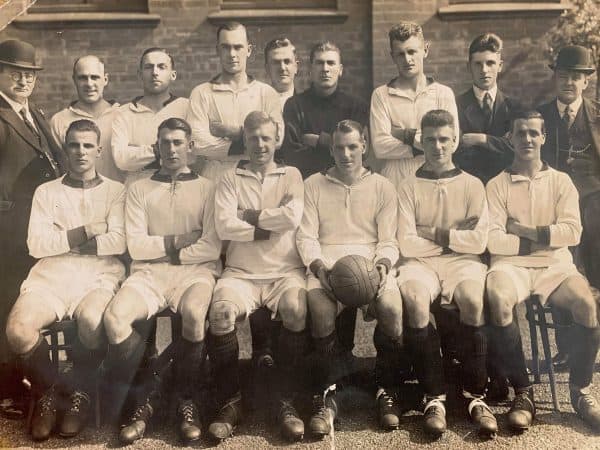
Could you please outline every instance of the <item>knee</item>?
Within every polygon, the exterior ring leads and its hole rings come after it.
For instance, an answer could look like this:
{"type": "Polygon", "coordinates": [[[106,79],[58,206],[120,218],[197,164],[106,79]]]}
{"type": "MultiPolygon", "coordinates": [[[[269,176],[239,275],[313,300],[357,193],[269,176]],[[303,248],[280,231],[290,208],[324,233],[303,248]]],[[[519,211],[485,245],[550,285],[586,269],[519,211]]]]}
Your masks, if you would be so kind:
{"type": "Polygon", "coordinates": [[[34,345],[38,338],[40,330],[23,317],[11,314],[8,320],[6,330],[6,334],[8,342],[12,350],[17,354],[21,354],[25,353],[34,345]]]}
{"type": "Polygon", "coordinates": [[[408,282],[400,287],[403,303],[406,310],[407,318],[412,327],[421,328],[426,326],[429,322],[431,297],[428,291],[424,288],[412,283],[408,282]]]}
{"type": "Polygon", "coordinates": [[[302,290],[293,290],[295,291],[285,293],[280,300],[278,307],[278,312],[282,320],[285,327],[293,331],[301,331],[306,327],[307,305],[307,298],[306,291],[302,290]]]}
{"type": "Polygon", "coordinates": [[[194,301],[190,302],[187,302],[181,306],[180,311],[181,316],[184,324],[188,324],[194,327],[204,327],[207,316],[208,305],[202,301],[194,301]]]}
{"type": "Polygon", "coordinates": [[[575,322],[586,327],[594,327],[598,325],[598,310],[596,302],[591,293],[588,295],[578,295],[573,297],[571,311],[573,318],[575,322]]]}
{"type": "Polygon", "coordinates": [[[402,301],[398,292],[396,295],[388,295],[384,293],[378,300],[375,305],[375,309],[378,322],[383,328],[386,334],[392,336],[396,336],[402,334],[402,324],[403,318],[402,301]]]}
{"type": "Polygon", "coordinates": [[[490,283],[488,278],[488,282],[486,287],[487,299],[487,308],[488,306],[490,320],[493,325],[500,326],[506,326],[512,322],[513,308],[515,303],[515,299],[513,294],[510,290],[497,283],[490,283]]]}
{"type": "Polygon", "coordinates": [[[462,292],[455,292],[454,299],[459,308],[461,320],[465,324],[473,326],[478,326],[483,325],[483,299],[481,293],[478,294],[462,292]]]}
{"type": "Polygon", "coordinates": [[[217,301],[210,306],[209,317],[209,325],[211,334],[216,335],[221,335],[226,334],[234,330],[237,314],[237,307],[234,303],[227,301],[217,301]]]}
{"type": "Polygon", "coordinates": [[[310,318],[311,326],[316,335],[321,336],[323,333],[333,331],[335,328],[335,322],[337,314],[337,305],[334,301],[330,299],[324,291],[317,289],[308,292],[307,300],[308,304],[308,309],[310,313],[310,318]]]}

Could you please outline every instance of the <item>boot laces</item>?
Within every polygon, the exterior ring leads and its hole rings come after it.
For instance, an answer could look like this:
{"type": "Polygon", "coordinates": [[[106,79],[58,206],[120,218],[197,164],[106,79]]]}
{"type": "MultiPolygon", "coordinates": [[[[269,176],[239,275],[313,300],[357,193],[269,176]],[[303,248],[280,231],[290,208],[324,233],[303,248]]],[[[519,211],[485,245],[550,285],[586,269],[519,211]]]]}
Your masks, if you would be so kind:
{"type": "Polygon", "coordinates": [[[152,415],[153,411],[151,406],[148,400],[147,402],[141,405],[139,405],[133,413],[131,417],[131,422],[134,422],[140,420],[147,420],[148,417],[152,415]]]}
{"type": "Polygon", "coordinates": [[[55,401],[54,394],[52,393],[46,393],[40,397],[38,401],[38,405],[39,409],[42,414],[50,412],[53,412],[55,409],[55,401]]]}
{"type": "Polygon", "coordinates": [[[185,422],[193,422],[197,412],[196,409],[195,405],[190,401],[191,402],[186,402],[181,405],[180,410],[182,416],[185,422]]]}
{"type": "Polygon", "coordinates": [[[385,392],[381,394],[380,398],[380,402],[382,402],[384,407],[387,408],[392,408],[394,405],[394,396],[386,392],[385,392]]]}
{"type": "Polygon", "coordinates": [[[325,416],[326,412],[325,398],[321,395],[315,395],[314,394],[312,403],[313,405],[313,409],[314,415],[321,416],[325,416]]]}
{"type": "Polygon", "coordinates": [[[527,393],[519,393],[515,396],[512,409],[531,411],[533,410],[533,407],[532,402],[527,393]]]}
{"type": "Polygon", "coordinates": [[[586,394],[582,394],[577,401],[579,409],[582,409],[582,405],[585,409],[593,409],[598,407],[598,404],[596,400],[592,395],[586,394]]]}
{"type": "Polygon", "coordinates": [[[279,411],[280,417],[284,419],[290,417],[298,417],[298,413],[293,405],[291,400],[281,400],[280,403],[280,409],[279,411]]]}
{"type": "Polygon", "coordinates": [[[84,401],[89,402],[89,398],[86,393],[80,391],[76,391],[71,394],[70,399],[71,402],[70,411],[75,412],[79,412],[84,401]]]}

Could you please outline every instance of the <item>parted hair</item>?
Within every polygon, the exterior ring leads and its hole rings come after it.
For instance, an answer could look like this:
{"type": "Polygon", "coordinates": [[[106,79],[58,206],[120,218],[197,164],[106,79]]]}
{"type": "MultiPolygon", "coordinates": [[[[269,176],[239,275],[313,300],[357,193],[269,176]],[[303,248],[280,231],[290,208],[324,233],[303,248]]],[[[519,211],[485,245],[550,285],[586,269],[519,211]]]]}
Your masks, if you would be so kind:
{"type": "Polygon", "coordinates": [[[393,41],[398,41],[403,42],[414,36],[419,38],[424,41],[424,37],[422,27],[418,24],[414,22],[404,21],[395,25],[389,30],[388,34],[390,46],[391,48],[393,41]]]}
{"type": "Polygon", "coordinates": [[[183,119],[175,117],[172,117],[165,120],[160,124],[158,128],[157,135],[159,136],[162,129],[176,130],[180,130],[184,131],[186,138],[190,138],[192,133],[191,127],[187,121],[183,119]]]}
{"type": "Polygon", "coordinates": [[[537,119],[541,120],[541,130],[544,135],[546,131],[544,118],[540,112],[535,110],[520,109],[515,111],[511,114],[510,129],[511,133],[514,129],[514,125],[517,120],[522,120],[537,119]]]}
{"type": "Polygon", "coordinates": [[[337,123],[332,133],[332,137],[335,133],[339,133],[346,134],[351,133],[355,131],[360,135],[362,142],[366,142],[365,127],[358,122],[350,119],[346,119],[337,123]]]}
{"type": "Polygon", "coordinates": [[[242,29],[245,31],[247,42],[250,42],[249,35],[246,27],[242,24],[238,22],[234,21],[230,21],[222,24],[217,28],[216,36],[217,38],[217,42],[218,42],[220,35],[221,31],[225,30],[228,31],[233,31],[237,29],[242,29]]]}
{"type": "Polygon", "coordinates": [[[332,41],[327,40],[316,43],[311,49],[310,52],[310,62],[313,63],[315,54],[319,52],[334,51],[338,53],[341,64],[342,60],[342,54],[340,48],[332,41]]]}
{"type": "Polygon", "coordinates": [[[422,130],[427,127],[437,128],[445,126],[455,127],[455,120],[453,115],[450,112],[440,109],[428,111],[421,119],[421,128],[422,130]]]}
{"type": "Polygon", "coordinates": [[[274,125],[277,135],[279,131],[277,122],[269,115],[263,111],[251,111],[246,117],[243,124],[243,130],[255,130],[261,126],[265,124],[270,123],[274,125]]]}
{"type": "Polygon", "coordinates": [[[80,119],[74,121],[70,123],[66,131],[65,136],[65,143],[70,133],[75,132],[94,132],[97,137],[97,143],[99,143],[101,136],[101,132],[99,128],[95,122],[91,120],[87,119],[80,119]]]}
{"type": "Polygon", "coordinates": [[[171,65],[171,69],[175,70],[175,64],[173,56],[170,53],[166,48],[160,47],[152,47],[145,49],[141,56],[139,64],[140,68],[141,69],[143,65],[143,61],[145,56],[150,53],[156,52],[160,52],[165,54],[169,57],[171,65]]]}
{"type": "Polygon", "coordinates": [[[471,43],[469,47],[469,60],[473,53],[488,51],[496,53],[501,53],[503,48],[503,42],[501,38],[497,35],[493,33],[484,33],[484,34],[477,36],[471,43]]]}
{"type": "Polygon", "coordinates": [[[266,44],[264,51],[265,65],[268,61],[268,56],[270,52],[278,48],[285,48],[290,47],[295,57],[296,55],[296,48],[287,37],[279,37],[274,39],[273,39],[266,44]]]}

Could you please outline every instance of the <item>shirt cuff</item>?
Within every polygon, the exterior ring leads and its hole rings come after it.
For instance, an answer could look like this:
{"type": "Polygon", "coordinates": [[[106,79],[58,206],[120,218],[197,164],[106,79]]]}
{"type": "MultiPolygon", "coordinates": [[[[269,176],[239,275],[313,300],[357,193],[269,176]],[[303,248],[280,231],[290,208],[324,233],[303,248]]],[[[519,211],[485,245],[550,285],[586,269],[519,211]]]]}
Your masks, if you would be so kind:
{"type": "Polygon", "coordinates": [[[324,263],[321,259],[317,259],[312,262],[311,262],[309,266],[309,270],[312,272],[315,277],[318,277],[318,272],[322,269],[326,269],[326,267],[324,263]]]}
{"type": "Polygon", "coordinates": [[[532,248],[531,250],[532,245],[532,241],[528,239],[524,238],[519,238],[519,245],[518,254],[519,256],[523,256],[531,254],[532,248]]]}
{"type": "Polygon", "coordinates": [[[450,236],[450,231],[451,230],[437,227],[435,229],[435,237],[434,242],[440,246],[445,248],[449,246],[450,236]]]}
{"type": "Polygon", "coordinates": [[[548,226],[537,226],[537,242],[542,245],[549,246],[550,244],[550,227],[548,226]]]}
{"type": "Polygon", "coordinates": [[[414,143],[417,130],[415,129],[405,129],[404,140],[405,144],[413,146],[414,143]]]}
{"type": "Polygon", "coordinates": [[[79,248],[80,254],[87,255],[97,255],[98,253],[97,242],[96,237],[93,237],[93,238],[85,242],[79,246],[79,248]]]}
{"type": "Polygon", "coordinates": [[[243,212],[242,220],[243,220],[251,225],[256,227],[258,224],[259,217],[262,211],[260,210],[249,209],[245,209],[243,212]]]}
{"type": "Polygon", "coordinates": [[[66,231],[69,248],[71,249],[75,248],[87,241],[88,241],[88,237],[85,230],[85,226],[81,226],[76,228],[68,230],[66,231]]]}
{"type": "Polygon", "coordinates": [[[175,246],[175,235],[168,235],[163,238],[164,240],[165,252],[169,259],[171,264],[177,265],[181,265],[180,257],[180,253],[181,249],[177,249],[175,246]]]}
{"type": "Polygon", "coordinates": [[[392,267],[391,261],[387,258],[381,258],[375,262],[375,265],[383,265],[386,267],[386,271],[389,272],[391,269],[391,265],[392,267]]]}
{"type": "Polygon", "coordinates": [[[270,237],[270,233],[272,233],[268,230],[265,230],[261,228],[255,226],[254,233],[254,240],[268,240],[270,237]]]}
{"type": "Polygon", "coordinates": [[[323,132],[320,132],[316,147],[317,150],[324,149],[330,150],[329,149],[331,145],[331,135],[327,133],[323,132]]]}

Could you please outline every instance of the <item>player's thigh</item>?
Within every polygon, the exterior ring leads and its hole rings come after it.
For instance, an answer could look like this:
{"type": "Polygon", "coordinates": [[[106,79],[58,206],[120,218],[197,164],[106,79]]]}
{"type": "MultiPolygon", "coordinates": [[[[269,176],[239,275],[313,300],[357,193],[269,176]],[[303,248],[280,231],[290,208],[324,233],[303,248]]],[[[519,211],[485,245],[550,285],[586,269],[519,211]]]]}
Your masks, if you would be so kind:
{"type": "Polygon", "coordinates": [[[598,325],[598,305],[594,298],[587,281],[582,275],[575,274],[563,281],[549,297],[548,300],[551,305],[571,312],[575,323],[588,327],[594,327],[598,325]]]}
{"type": "Polygon", "coordinates": [[[102,322],[104,314],[108,305],[114,296],[114,292],[104,289],[94,289],[85,295],[74,310],[73,315],[77,322],[79,329],[84,328],[91,330],[98,327],[102,322]]]}
{"type": "Polygon", "coordinates": [[[486,298],[485,305],[489,312],[489,316],[492,324],[500,326],[507,326],[513,319],[513,309],[515,305],[525,300],[529,295],[531,291],[531,277],[528,269],[506,264],[494,266],[488,273],[485,286],[486,298]]]}
{"type": "Polygon", "coordinates": [[[145,298],[136,288],[124,285],[117,293],[110,302],[106,309],[104,316],[104,324],[108,332],[114,329],[118,329],[124,326],[129,326],[139,320],[149,320],[149,309],[145,298]]]}
{"type": "Polygon", "coordinates": [[[29,350],[37,341],[40,330],[63,318],[57,316],[56,309],[43,301],[39,294],[34,292],[29,292],[19,296],[12,309],[8,317],[6,330],[8,341],[12,348],[18,353],[22,353],[29,350]]]}
{"type": "Polygon", "coordinates": [[[278,280],[273,283],[272,288],[266,294],[265,303],[267,307],[273,311],[277,311],[278,316],[281,318],[285,327],[294,331],[300,331],[305,328],[308,307],[307,300],[306,282],[303,276],[290,276],[278,280]]]}
{"type": "Polygon", "coordinates": [[[308,308],[311,326],[313,333],[320,337],[324,334],[328,334],[334,331],[336,318],[341,309],[339,302],[335,299],[331,293],[321,288],[309,289],[307,294],[308,308]]]}

